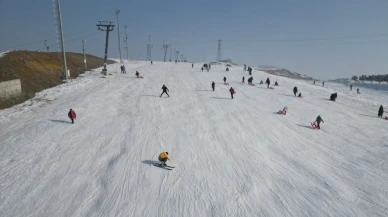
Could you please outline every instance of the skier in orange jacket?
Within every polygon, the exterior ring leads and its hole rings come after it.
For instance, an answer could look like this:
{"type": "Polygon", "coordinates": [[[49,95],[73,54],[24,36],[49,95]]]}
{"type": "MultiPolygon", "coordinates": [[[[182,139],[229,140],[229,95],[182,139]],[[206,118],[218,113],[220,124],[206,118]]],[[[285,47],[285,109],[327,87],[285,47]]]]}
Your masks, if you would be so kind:
{"type": "Polygon", "coordinates": [[[163,166],[167,166],[166,165],[167,160],[170,160],[170,158],[168,154],[168,152],[164,152],[160,153],[160,154],[158,158],[159,161],[161,161],[163,166]]]}

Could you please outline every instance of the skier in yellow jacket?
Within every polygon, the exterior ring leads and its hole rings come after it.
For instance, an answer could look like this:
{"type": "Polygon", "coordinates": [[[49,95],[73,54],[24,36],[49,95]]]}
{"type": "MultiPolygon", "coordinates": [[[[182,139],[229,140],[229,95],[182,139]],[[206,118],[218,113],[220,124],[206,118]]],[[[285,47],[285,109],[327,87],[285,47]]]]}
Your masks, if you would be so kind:
{"type": "Polygon", "coordinates": [[[164,152],[160,153],[160,154],[158,158],[160,162],[161,161],[163,166],[166,166],[166,161],[169,160],[170,160],[170,158],[168,154],[168,152],[164,152]]]}

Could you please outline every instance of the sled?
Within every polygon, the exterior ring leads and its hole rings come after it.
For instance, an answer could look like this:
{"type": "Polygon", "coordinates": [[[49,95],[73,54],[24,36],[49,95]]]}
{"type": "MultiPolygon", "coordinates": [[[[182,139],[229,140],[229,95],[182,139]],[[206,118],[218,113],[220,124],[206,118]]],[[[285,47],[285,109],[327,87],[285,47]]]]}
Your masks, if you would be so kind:
{"type": "Polygon", "coordinates": [[[384,119],[387,120],[388,120],[388,116],[385,116],[384,119]]]}
{"type": "Polygon", "coordinates": [[[251,86],[255,86],[255,84],[251,84],[251,86]]]}
{"type": "Polygon", "coordinates": [[[281,114],[286,115],[286,114],[283,110],[279,110],[279,112],[277,113],[281,114]]]}
{"type": "Polygon", "coordinates": [[[275,88],[272,87],[270,87],[268,88],[273,90],[275,88]]]}
{"type": "Polygon", "coordinates": [[[318,129],[318,127],[316,123],[317,122],[312,122],[311,125],[313,129],[318,129]]]}
{"type": "Polygon", "coordinates": [[[302,96],[298,96],[298,98],[304,98],[302,96]]]}
{"type": "Polygon", "coordinates": [[[229,83],[225,83],[225,85],[229,85],[229,83]]]}
{"type": "Polygon", "coordinates": [[[139,76],[139,78],[143,79],[144,77],[143,76],[139,76]]]}
{"type": "Polygon", "coordinates": [[[232,94],[236,94],[236,91],[234,90],[233,89],[232,94]]]}
{"type": "Polygon", "coordinates": [[[242,83],[245,83],[243,80],[242,83]]]}

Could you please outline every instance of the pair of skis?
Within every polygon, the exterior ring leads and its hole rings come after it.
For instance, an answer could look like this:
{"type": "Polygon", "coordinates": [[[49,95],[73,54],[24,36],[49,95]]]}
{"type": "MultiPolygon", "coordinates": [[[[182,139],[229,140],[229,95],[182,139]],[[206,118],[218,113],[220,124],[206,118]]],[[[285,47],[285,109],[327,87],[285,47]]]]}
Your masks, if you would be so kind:
{"type": "Polygon", "coordinates": [[[176,167],[172,166],[166,165],[156,163],[152,165],[154,165],[154,166],[168,170],[171,170],[176,167]]]}

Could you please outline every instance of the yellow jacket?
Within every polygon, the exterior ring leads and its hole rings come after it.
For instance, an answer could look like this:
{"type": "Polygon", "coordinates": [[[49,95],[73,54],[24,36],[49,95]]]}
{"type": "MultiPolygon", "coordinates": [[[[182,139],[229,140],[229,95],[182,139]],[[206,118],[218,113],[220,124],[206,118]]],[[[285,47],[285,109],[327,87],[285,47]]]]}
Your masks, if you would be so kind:
{"type": "Polygon", "coordinates": [[[170,160],[170,159],[169,155],[165,152],[162,152],[159,156],[159,160],[166,158],[169,160],[170,160]]]}

